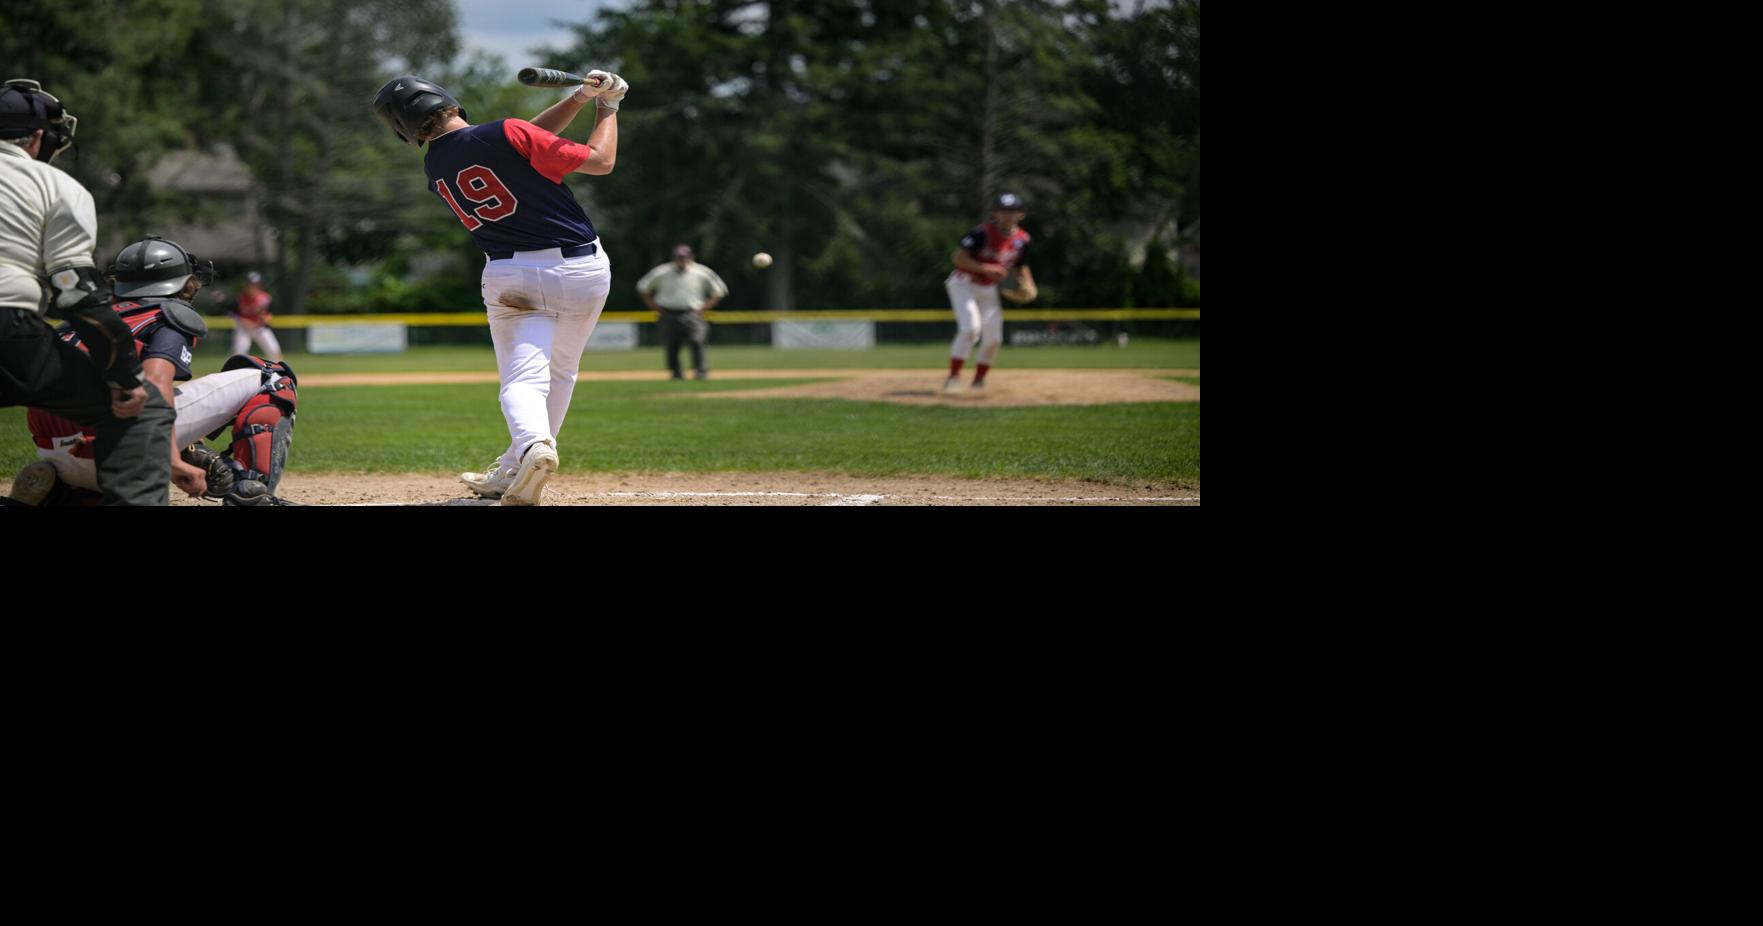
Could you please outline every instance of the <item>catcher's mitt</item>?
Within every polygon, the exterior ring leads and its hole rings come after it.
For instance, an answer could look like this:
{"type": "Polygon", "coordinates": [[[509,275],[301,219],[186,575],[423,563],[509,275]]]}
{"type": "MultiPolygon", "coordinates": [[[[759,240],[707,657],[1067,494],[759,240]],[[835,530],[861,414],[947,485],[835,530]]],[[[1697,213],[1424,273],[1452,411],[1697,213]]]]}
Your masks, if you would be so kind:
{"type": "Polygon", "coordinates": [[[1001,297],[1010,301],[1021,304],[1033,301],[1038,295],[1038,290],[1031,281],[1023,277],[1020,268],[1013,271],[998,284],[998,290],[1001,297]]]}
{"type": "Polygon", "coordinates": [[[207,487],[202,497],[216,500],[224,498],[234,489],[234,474],[222,455],[213,452],[199,441],[182,449],[180,453],[181,459],[186,463],[204,470],[207,487]]]}

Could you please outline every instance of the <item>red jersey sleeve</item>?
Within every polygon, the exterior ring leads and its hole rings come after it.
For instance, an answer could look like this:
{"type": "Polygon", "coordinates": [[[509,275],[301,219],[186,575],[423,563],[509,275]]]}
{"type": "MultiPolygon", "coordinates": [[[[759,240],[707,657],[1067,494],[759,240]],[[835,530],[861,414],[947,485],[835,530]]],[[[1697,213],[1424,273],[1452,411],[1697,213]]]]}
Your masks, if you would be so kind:
{"type": "Polygon", "coordinates": [[[529,161],[538,172],[555,183],[561,183],[564,177],[585,162],[592,153],[591,147],[567,140],[529,122],[517,119],[506,119],[504,123],[504,132],[509,142],[518,153],[529,161]]]}

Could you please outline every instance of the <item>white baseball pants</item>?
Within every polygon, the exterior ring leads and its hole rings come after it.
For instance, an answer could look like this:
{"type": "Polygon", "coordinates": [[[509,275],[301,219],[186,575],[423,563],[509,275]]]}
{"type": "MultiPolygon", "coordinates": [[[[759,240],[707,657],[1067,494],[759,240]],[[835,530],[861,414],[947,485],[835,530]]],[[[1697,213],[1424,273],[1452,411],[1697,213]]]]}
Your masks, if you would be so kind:
{"type": "Polygon", "coordinates": [[[610,290],[610,263],[602,246],[592,255],[564,259],[559,249],[517,252],[512,259],[487,262],[481,282],[501,382],[500,403],[512,441],[500,460],[503,467],[516,467],[524,450],[537,440],[555,439],[560,432],[571,401],[582,354],[602,312],[610,290]]]}
{"type": "Polygon", "coordinates": [[[270,327],[266,325],[254,327],[245,322],[236,319],[232,343],[232,354],[244,354],[253,341],[265,352],[264,359],[279,360],[283,357],[279,343],[270,327]]]}
{"type": "MultiPolygon", "coordinates": [[[[232,422],[243,405],[261,389],[262,372],[253,368],[228,371],[198,378],[175,387],[176,420],[173,446],[181,448],[232,422]]],[[[39,456],[52,462],[62,481],[79,488],[98,490],[94,460],[73,456],[70,451],[78,441],[70,441],[67,445],[51,449],[38,449],[39,456]]]]}
{"type": "Polygon", "coordinates": [[[990,366],[1001,348],[1003,336],[1002,308],[996,285],[979,285],[958,274],[952,274],[946,281],[946,287],[959,329],[951,345],[951,357],[966,360],[978,341],[979,347],[977,362],[990,366]]]}

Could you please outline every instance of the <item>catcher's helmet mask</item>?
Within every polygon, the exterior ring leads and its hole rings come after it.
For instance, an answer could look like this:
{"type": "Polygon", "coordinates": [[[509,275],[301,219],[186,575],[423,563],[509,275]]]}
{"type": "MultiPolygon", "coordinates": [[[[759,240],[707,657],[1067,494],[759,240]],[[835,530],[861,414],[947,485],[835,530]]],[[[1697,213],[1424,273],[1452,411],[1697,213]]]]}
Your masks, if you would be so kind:
{"type": "Polygon", "coordinates": [[[120,298],[137,298],[175,295],[183,289],[192,274],[204,285],[211,283],[214,275],[214,263],[196,257],[174,241],[151,235],[140,241],[123,248],[106,271],[112,279],[113,293],[120,298]]]}
{"type": "Polygon", "coordinates": [[[37,160],[46,163],[73,144],[78,119],[70,114],[56,97],[43,90],[37,81],[29,79],[10,79],[0,89],[0,138],[27,137],[40,128],[44,131],[43,141],[36,156],[37,160]]]}
{"type": "MultiPolygon", "coordinates": [[[[373,103],[374,110],[388,125],[400,140],[421,147],[425,141],[417,139],[417,132],[430,114],[444,107],[462,105],[445,88],[417,76],[407,75],[390,81],[381,88],[373,103]]],[[[468,118],[461,106],[461,118],[468,118]]]]}

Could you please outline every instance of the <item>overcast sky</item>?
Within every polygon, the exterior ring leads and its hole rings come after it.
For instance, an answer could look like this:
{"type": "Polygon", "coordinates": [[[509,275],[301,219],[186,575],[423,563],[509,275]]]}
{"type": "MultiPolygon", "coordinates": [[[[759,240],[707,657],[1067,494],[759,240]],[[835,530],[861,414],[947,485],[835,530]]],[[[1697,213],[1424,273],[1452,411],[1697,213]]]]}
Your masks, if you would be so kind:
{"type": "Polygon", "coordinates": [[[541,45],[565,46],[569,44],[569,32],[552,25],[553,20],[574,23],[590,20],[601,8],[625,6],[624,0],[455,0],[460,11],[461,37],[467,48],[499,53],[512,68],[538,63],[527,61],[529,48],[541,45]]]}

